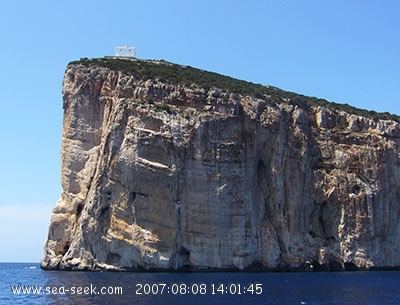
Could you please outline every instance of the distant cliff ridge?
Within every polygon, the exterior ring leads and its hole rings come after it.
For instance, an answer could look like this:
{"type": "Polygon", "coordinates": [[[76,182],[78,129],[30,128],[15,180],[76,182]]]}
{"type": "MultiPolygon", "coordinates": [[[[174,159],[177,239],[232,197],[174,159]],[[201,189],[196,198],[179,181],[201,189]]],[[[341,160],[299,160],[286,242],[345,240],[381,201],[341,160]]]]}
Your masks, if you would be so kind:
{"type": "Polygon", "coordinates": [[[61,196],[53,211],[41,265],[43,269],[80,270],[326,270],[393,268],[400,266],[400,151],[400,128],[398,116],[366,111],[284,91],[274,87],[257,85],[213,73],[160,61],[109,59],[84,59],[68,64],[63,83],[63,101],[64,115],[62,141],[61,196]]]}

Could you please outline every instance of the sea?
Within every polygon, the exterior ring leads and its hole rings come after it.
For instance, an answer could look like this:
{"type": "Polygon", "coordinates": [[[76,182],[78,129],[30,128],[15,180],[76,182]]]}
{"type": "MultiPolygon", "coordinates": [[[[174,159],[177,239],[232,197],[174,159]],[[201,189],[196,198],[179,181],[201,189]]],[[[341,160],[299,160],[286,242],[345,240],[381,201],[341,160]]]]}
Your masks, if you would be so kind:
{"type": "Polygon", "coordinates": [[[258,273],[194,273],[119,272],[45,271],[41,270],[38,263],[0,263],[0,304],[77,304],[81,305],[96,304],[182,304],[186,305],[207,304],[297,304],[301,305],[312,304],[380,304],[400,304],[400,271],[317,272],[300,273],[296,272],[258,273]]]}

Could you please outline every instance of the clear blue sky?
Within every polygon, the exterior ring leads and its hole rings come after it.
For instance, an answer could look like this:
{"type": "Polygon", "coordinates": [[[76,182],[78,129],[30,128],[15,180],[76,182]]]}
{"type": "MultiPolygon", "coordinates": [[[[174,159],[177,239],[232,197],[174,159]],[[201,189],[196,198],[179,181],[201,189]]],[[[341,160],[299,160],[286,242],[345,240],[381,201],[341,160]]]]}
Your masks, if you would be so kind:
{"type": "Polygon", "coordinates": [[[398,108],[400,97],[400,0],[337,0],[333,1],[311,0],[185,1],[126,1],[83,0],[57,1],[41,0],[33,1],[3,0],[0,4],[1,61],[0,78],[0,129],[1,139],[0,162],[0,240],[1,246],[0,261],[40,261],[51,211],[60,194],[60,154],[62,119],[61,83],[67,62],[84,57],[101,57],[114,54],[114,47],[127,44],[137,47],[137,57],[147,59],[163,59],[220,73],[257,83],[274,85],[283,89],[381,112],[400,113],[398,108]]]}

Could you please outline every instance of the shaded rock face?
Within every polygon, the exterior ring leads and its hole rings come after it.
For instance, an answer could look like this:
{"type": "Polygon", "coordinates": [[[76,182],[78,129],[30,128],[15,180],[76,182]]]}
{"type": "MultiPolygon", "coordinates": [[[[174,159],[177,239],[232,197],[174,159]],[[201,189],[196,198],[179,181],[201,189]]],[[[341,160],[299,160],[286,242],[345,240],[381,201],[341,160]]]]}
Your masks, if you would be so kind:
{"type": "Polygon", "coordinates": [[[395,121],[380,121],[319,107],[303,109],[284,102],[277,104],[220,90],[161,83],[155,80],[145,80],[99,67],[85,67],[79,64],[70,64],[67,68],[63,84],[64,113],[62,147],[62,194],[53,211],[41,265],[45,269],[91,270],[196,269],[290,269],[323,268],[327,269],[389,267],[400,266],[400,231],[399,156],[400,126],[395,121]]]}

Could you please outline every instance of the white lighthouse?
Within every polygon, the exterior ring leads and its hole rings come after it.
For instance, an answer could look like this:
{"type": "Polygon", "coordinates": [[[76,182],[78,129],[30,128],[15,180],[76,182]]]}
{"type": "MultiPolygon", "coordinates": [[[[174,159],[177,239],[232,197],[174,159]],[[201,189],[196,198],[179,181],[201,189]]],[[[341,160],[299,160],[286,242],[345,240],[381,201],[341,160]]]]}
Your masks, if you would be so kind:
{"type": "Polygon", "coordinates": [[[127,45],[123,46],[125,47],[115,47],[115,56],[120,57],[127,57],[136,58],[136,48],[134,47],[130,47],[127,45]]]}

